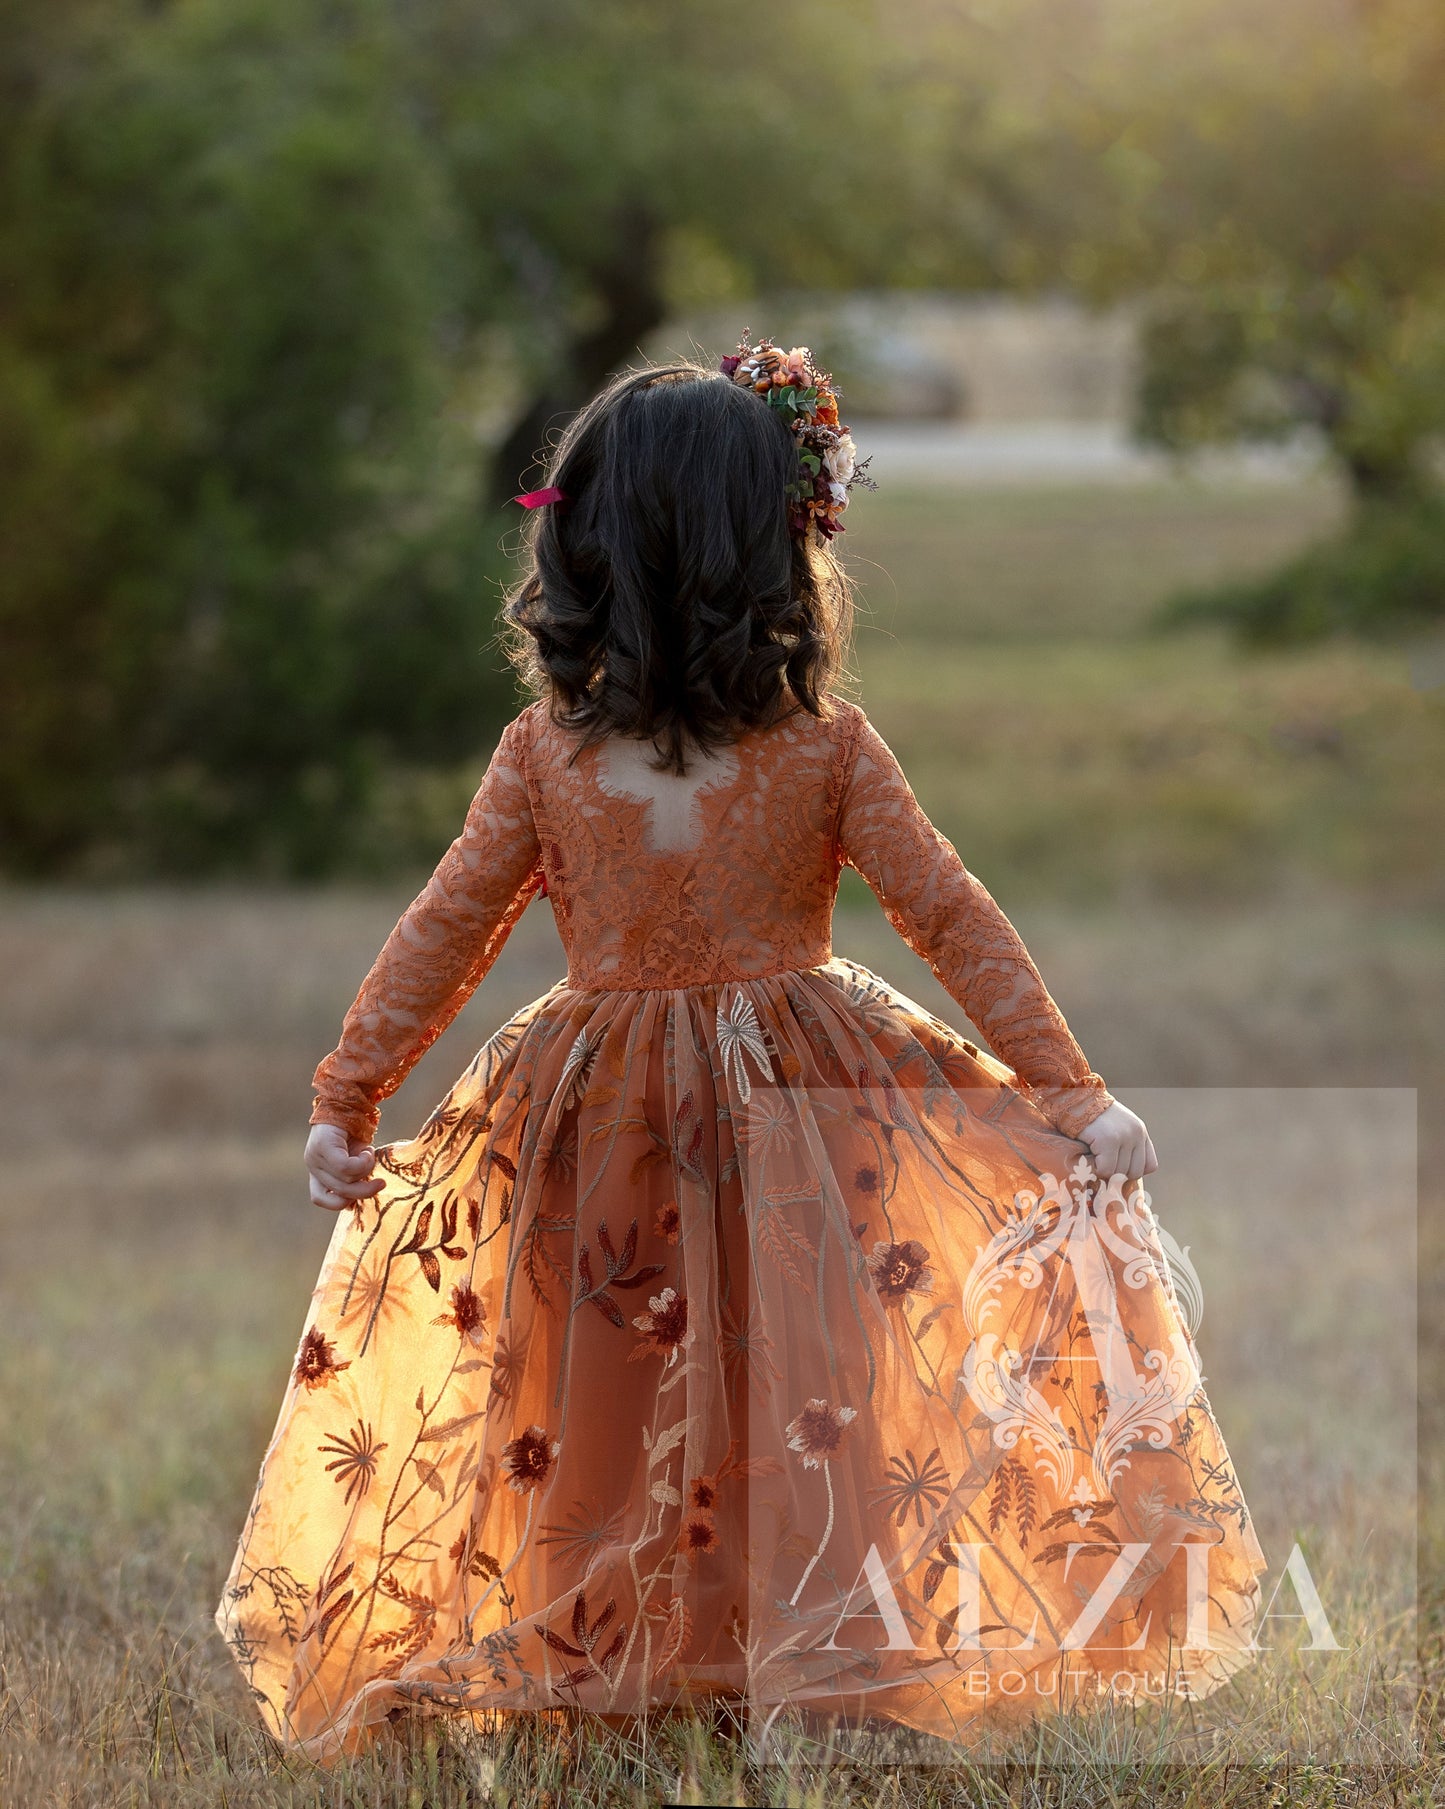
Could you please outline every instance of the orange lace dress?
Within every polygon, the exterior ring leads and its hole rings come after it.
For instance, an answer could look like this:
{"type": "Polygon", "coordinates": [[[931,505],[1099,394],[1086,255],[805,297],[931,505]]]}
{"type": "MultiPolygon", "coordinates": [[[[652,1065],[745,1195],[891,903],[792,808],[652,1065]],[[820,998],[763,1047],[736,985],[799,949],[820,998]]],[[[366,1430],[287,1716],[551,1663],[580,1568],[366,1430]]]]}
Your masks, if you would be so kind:
{"type": "Polygon", "coordinates": [[[1017,1721],[1108,1688],[1204,1694],[1250,1658],[1263,1557],[1202,1381],[1191,1332],[1146,1195],[1096,1181],[1076,1133],[1110,1103],[1010,923],[922,812],[897,762],[861,709],[834,699],[827,720],[800,711],[673,776],[651,772],[639,744],[616,738],[584,750],[535,703],[507,726],[459,836],[386,943],[317,1076],[314,1118],[371,1139],[380,1105],[477,986],[528,902],[546,892],[568,956],[567,976],[493,1034],[415,1138],[377,1147],[382,1193],[339,1215],[216,1619],[273,1734],[322,1763],[357,1749],[388,1715],[572,1706],[617,1715],[726,1692],[769,1714],[785,1703],[957,1737],[981,1714],[1017,1721]],[[997,1053],[992,1056],[829,943],[842,864],[853,864],[997,1053]]]}

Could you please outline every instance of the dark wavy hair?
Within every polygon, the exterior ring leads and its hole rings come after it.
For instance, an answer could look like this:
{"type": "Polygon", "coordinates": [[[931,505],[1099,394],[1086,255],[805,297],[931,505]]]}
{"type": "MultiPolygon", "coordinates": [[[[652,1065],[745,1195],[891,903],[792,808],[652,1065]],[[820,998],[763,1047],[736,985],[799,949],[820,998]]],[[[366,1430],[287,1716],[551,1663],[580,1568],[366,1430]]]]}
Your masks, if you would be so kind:
{"type": "Polygon", "coordinates": [[[829,689],[841,672],[852,632],[853,602],[845,572],[825,542],[790,532],[785,492],[798,467],[795,439],[779,415],[750,391],[697,364],[679,363],[634,370],[615,379],[573,419],[556,448],[547,477],[569,500],[533,510],[524,531],[527,570],[505,599],[503,636],[508,655],[558,724],[581,731],[577,750],[611,733],[650,739],[659,747],[654,769],[685,773],[688,744],[706,752],[801,709],[824,717],[829,689]]]}

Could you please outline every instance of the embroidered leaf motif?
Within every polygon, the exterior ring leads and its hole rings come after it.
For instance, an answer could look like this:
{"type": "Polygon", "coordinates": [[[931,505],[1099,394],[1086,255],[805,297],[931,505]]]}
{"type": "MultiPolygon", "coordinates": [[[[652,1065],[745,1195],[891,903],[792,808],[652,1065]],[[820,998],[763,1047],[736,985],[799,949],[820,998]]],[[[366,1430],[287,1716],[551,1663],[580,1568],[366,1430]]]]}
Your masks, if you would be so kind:
{"type": "Polygon", "coordinates": [[[677,1168],[690,1179],[700,1183],[704,1178],[701,1160],[704,1143],[704,1126],[700,1117],[690,1124],[694,1114],[694,1100],[692,1090],[687,1089],[679,1102],[674,1117],[672,1140],[673,1159],[677,1168]]]}
{"type": "Polygon", "coordinates": [[[659,1636],[653,1661],[652,1674],[654,1679],[661,1678],[677,1659],[691,1633],[691,1620],[683,1598],[674,1594],[663,1609],[650,1612],[649,1619],[661,1619],[663,1623],[659,1636]]]}
{"type": "Polygon", "coordinates": [[[448,1439],[467,1426],[485,1417],[485,1410],[478,1410],[443,1422],[418,1434],[418,1442],[437,1442],[448,1439]]]}
{"type": "Polygon", "coordinates": [[[679,1421],[658,1436],[655,1447],[650,1446],[650,1434],[645,1427],[643,1433],[644,1445],[651,1450],[649,1470],[653,1468],[667,1456],[685,1436],[691,1421],[687,1418],[679,1421]]]}
{"type": "Polygon", "coordinates": [[[936,1554],[926,1570],[922,1593],[924,1601],[929,1601],[937,1591],[949,1568],[956,1563],[956,1554],[948,1537],[941,1539],[935,1550],[936,1554]]]}
{"type": "Polygon", "coordinates": [[[589,1247],[583,1243],[577,1261],[579,1288],[574,1301],[574,1308],[589,1299],[618,1329],[625,1329],[625,1319],[619,1306],[607,1291],[609,1287],[628,1289],[640,1287],[664,1271],[664,1264],[646,1265],[630,1274],[625,1273],[634,1258],[638,1237],[638,1220],[633,1218],[621,1254],[615,1252],[604,1220],[598,1222],[597,1236],[607,1268],[606,1279],[600,1283],[594,1282],[589,1247]]]}
{"type": "Polygon", "coordinates": [[[427,1242],[434,1215],[434,1205],[428,1201],[419,1215],[410,1240],[398,1250],[397,1255],[414,1254],[429,1285],[435,1293],[440,1290],[441,1272],[436,1250],[443,1249],[456,1260],[464,1257],[466,1252],[454,1243],[458,1206],[455,1196],[449,1195],[443,1210],[442,1227],[436,1243],[428,1247],[427,1242]]]}
{"type": "Polygon", "coordinates": [[[466,1250],[455,1242],[459,1209],[459,1202],[455,1195],[449,1194],[443,1208],[443,1225],[439,1247],[451,1260],[462,1260],[466,1254],[466,1250]]]}
{"type": "Polygon", "coordinates": [[[1036,1491],[1033,1478],[1025,1467],[1014,1459],[1010,1459],[1014,1472],[1016,1522],[1019,1534],[1020,1546],[1026,1550],[1030,1533],[1033,1529],[1036,1512],[1036,1491]]]}
{"type": "Polygon", "coordinates": [[[932,1308],[917,1325],[915,1329],[915,1337],[921,1339],[932,1326],[943,1312],[950,1310],[953,1303],[944,1300],[932,1308]]]}
{"type": "Polygon", "coordinates": [[[323,1648],[336,1622],[355,1598],[354,1590],[347,1590],[334,1601],[323,1615],[319,1623],[318,1634],[319,1642],[323,1648]]]}
{"type": "Polygon", "coordinates": [[[533,1297],[539,1304],[552,1311],[552,1301],[545,1285],[543,1270],[555,1277],[565,1290],[569,1283],[568,1273],[542,1240],[549,1236],[573,1232],[576,1220],[563,1216],[550,1216],[539,1213],[532,1220],[526,1230],[522,1254],[522,1266],[533,1297]]]}
{"type": "Polygon", "coordinates": [[[796,1189],[767,1194],[760,1202],[757,1217],[757,1231],[759,1246],[788,1278],[798,1286],[811,1289],[813,1279],[797,1263],[794,1253],[802,1254],[812,1269],[816,1264],[817,1252],[782,1209],[806,1199],[817,1200],[816,1190],[796,1189]]]}
{"type": "Polygon", "coordinates": [[[1135,1501],[1135,1512],[1142,1531],[1152,1538],[1161,1530],[1165,1515],[1165,1493],[1162,1483],[1156,1479],[1135,1501]]]}
{"type": "Polygon", "coordinates": [[[639,1153],[634,1159],[628,1171],[628,1182],[633,1185],[639,1183],[651,1168],[667,1160],[666,1149],[650,1148],[639,1153]]]}
{"type": "MultiPolygon", "coordinates": [[[[1080,1559],[1097,1554],[1116,1556],[1122,1548],[1118,1542],[1111,1540],[1081,1540],[1072,1542],[1072,1547],[1080,1559]]],[[[1034,1561],[1041,1564],[1058,1562],[1068,1557],[1071,1547],[1070,1543],[1063,1542],[1053,1544],[1038,1552],[1034,1561]]]]}
{"type": "Polygon", "coordinates": [[[323,1578],[317,1587],[314,1599],[314,1608],[319,1616],[316,1626],[318,1640],[323,1649],[336,1622],[355,1598],[355,1589],[349,1589],[337,1597],[336,1593],[354,1570],[354,1561],[350,1561],[340,1570],[323,1578]]]}
{"type": "Polygon", "coordinates": [[[382,1593],[409,1609],[411,1617],[403,1627],[379,1632],[367,1642],[369,1649],[392,1652],[392,1659],[377,1673],[382,1676],[397,1675],[406,1662],[426,1645],[435,1629],[437,1606],[430,1597],[408,1589],[392,1576],[382,1577],[378,1587],[382,1593]]]}
{"type": "Polygon", "coordinates": [[[996,1533],[1009,1511],[1011,1503],[1011,1472],[1006,1461],[998,1470],[990,1499],[988,1522],[990,1531],[996,1533]]]}
{"type": "Polygon", "coordinates": [[[600,1658],[595,1657],[594,1647],[616,1611],[616,1599],[609,1599],[592,1624],[588,1624],[585,1591],[579,1590],[575,1600],[571,1621],[572,1643],[549,1628],[540,1627],[536,1630],[547,1645],[566,1656],[587,1659],[587,1663],[564,1673],[565,1683],[574,1685],[593,1675],[607,1676],[613,1663],[625,1644],[626,1622],[620,1628],[614,1641],[600,1658]]]}

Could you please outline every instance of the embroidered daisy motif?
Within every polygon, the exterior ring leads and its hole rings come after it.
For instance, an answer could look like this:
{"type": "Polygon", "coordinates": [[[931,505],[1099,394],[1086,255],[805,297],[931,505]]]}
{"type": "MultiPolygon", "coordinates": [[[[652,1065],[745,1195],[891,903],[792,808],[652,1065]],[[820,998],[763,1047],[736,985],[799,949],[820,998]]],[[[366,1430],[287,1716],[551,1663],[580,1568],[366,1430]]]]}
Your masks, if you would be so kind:
{"type": "Polygon", "coordinates": [[[633,1323],[645,1335],[645,1339],[632,1354],[631,1361],[655,1351],[663,1353],[668,1367],[677,1361],[680,1351],[694,1340],[695,1332],[688,1324],[688,1304],[686,1296],[679,1296],[674,1288],[668,1287],[659,1295],[649,1299],[650,1312],[634,1318],[633,1323]]]}
{"type": "Polygon", "coordinates": [[[702,1512],[692,1512],[686,1516],[682,1524],[678,1544],[679,1549],[690,1561],[717,1550],[719,1545],[714,1522],[710,1514],[702,1512]]]}
{"type": "Polygon", "coordinates": [[[450,1325],[475,1346],[481,1347],[485,1340],[485,1302],[470,1286],[459,1284],[453,1286],[451,1293],[452,1311],[434,1318],[431,1323],[439,1325],[450,1325]]]}
{"type": "Polygon", "coordinates": [[[815,1468],[825,1466],[829,1458],[836,1454],[847,1426],[856,1416],[856,1409],[848,1406],[836,1406],[822,1399],[813,1398],[785,1429],[789,1448],[800,1452],[803,1466],[815,1468]]]}
{"type": "Polygon", "coordinates": [[[521,1495],[539,1487],[545,1480],[552,1465],[560,1451],[560,1441],[552,1439],[544,1428],[533,1424],[504,1446],[502,1454],[510,1487],[521,1495]]]}
{"type": "Polygon", "coordinates": [[[890,1304],[901,1302],[912,1292],[929,1293],[933,1287],[933,1272],[927,1265],[929,1252],[919,1241],[911,1239],[901,1242],[883,1240],[875,1243],[867,1264],[881,1299],[890,1304]]]}
{"type": "Polygon", "coordinates": [[[717,1014],[717,1036],[725,1076],[731,1067],[740,1098],[745,1102],[751,1098],[751,1085],[744,1063],[744,1054],[750,1054],[768,1080],[774,1079],[770,1059],[756,1012],[750,1000],[742,992],[736,992],[726,1012],[720,1002],[717,1014]]]}
{"type": "Polygon", "coordinates": [[[569,1050],[558,1083],[558,1109],[564,1112],[574,1100],[580,1100],[585,1092],[602,1040],[602,1031],[590,1037],[584,1028],[578,1034],[569,1050]]]}
{"type": "Polygon", "coordinates": [[[334,1343],[314,1324],[305,1334],[299,1347],[293,1371],[293,1381],[311,1391],[328,1383],[332,1377],[350,1366],[350,1360],[336,1362],[334,1343]]]}

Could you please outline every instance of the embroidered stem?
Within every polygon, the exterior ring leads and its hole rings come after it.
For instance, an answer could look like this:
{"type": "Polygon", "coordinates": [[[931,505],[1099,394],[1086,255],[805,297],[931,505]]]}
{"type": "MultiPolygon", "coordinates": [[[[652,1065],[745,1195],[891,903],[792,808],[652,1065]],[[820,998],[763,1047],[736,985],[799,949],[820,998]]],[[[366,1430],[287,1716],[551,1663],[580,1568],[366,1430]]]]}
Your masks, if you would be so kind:
{"type": "Polygon", "coordinates": [[[833,1527],[835,1508],[829,1463],[825,1459],[823,1467],[828,1496],[828,1514],[823,1537],[817,1550],[809,1561],[797,1586],[790,1600],[789,1606],[796,1605],[809,1576],[821,1557],[829,1541],[833,1527]]]}

